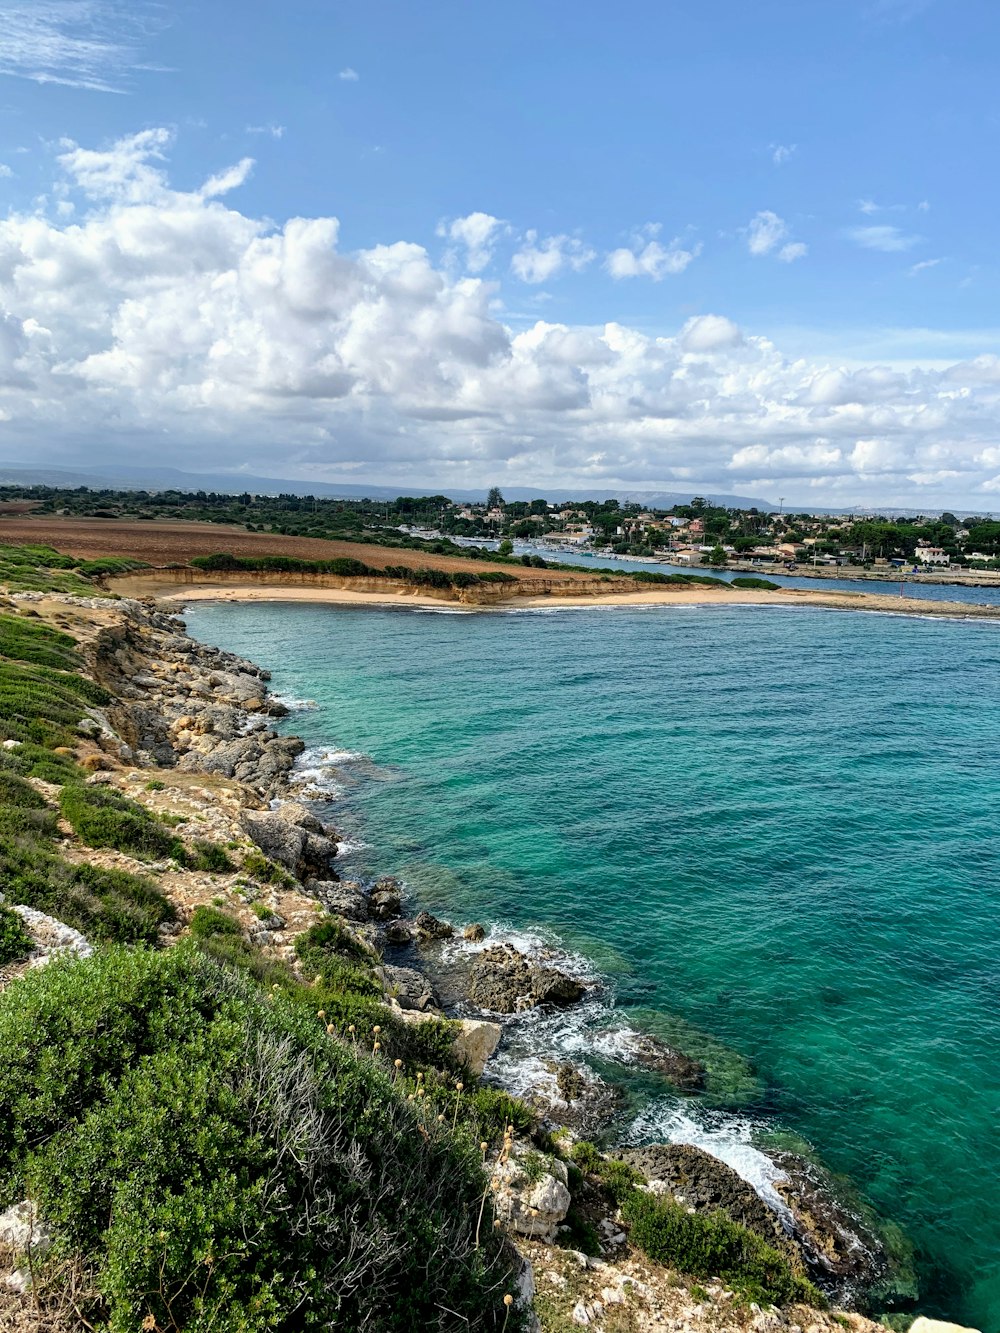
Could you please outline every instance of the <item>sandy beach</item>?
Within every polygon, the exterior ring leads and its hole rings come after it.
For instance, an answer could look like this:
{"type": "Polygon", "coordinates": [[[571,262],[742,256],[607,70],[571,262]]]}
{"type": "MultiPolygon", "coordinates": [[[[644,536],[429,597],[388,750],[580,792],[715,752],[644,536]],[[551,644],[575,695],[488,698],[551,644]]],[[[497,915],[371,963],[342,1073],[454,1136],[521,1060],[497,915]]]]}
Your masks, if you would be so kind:
{"type": "Polygon", "coordinates": [[[625,606],[718,606],[763,605],[1000,620],[1000,606],[936,601],[909,596],[796,589],[762,590],[677,586],[621,592],[595,586],[594,594],[511,595],[486,603],[467,600],[455,592],[437,596],[412,589],[366,590],[285,583],[279,580],[223,583],[213,579],[180,584],[161,575],[131,575],[112,582],[116,591],[127,596],[151,596],[164,603],[185,604],[207,601],[258,602],[295,602],[348,606],[388,606],[479,611],[525,609],[552,610],[586,608],[612,609],[625,606]]]}

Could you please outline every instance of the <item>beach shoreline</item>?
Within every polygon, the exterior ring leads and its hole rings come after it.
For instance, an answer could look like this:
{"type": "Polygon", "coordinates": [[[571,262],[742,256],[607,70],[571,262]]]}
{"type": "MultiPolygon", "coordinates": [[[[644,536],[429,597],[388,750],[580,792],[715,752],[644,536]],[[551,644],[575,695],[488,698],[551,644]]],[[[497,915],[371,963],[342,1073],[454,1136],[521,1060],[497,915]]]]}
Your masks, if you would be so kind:
{"type": "Polygon", "coordinates": [[[308,603],[350,607],[394,607],[475,611],[546,610],[629,607],[756,606],[807,607],[845,611],[862,611],[951,618],[1000,619],[1000,606],[965,602],[934,601],[917,597],[848,591],[736,589],[728,585],[716,589],[705,586],[649,587],[626,591],[595,584],[593,592],[549,592],[542,595],[525,592],[511,593],[482,601],[449,589],[444,595],[397,584],[382,589],[372,588],[370,579],[362,589],[315,582],[305,586],[270,575],[264,578],[224,581],[216,574],[202,581],[190,578],[187,570],[183,582],[164,573],[134,574],[110,581],[113,589],[128,597],[149,597],[171,606],[207,601],[308,603]]]}

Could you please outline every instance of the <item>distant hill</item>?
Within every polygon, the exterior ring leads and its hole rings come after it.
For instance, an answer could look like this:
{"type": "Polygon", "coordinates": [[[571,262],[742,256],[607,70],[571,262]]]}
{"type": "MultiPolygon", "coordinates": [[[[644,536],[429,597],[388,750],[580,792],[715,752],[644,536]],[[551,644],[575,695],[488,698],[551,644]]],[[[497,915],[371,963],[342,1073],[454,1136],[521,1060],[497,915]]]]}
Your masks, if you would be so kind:
{"type": "MultiPolygon", "coordinates": [[[[143,467],[119,465],[65,469],[50,467],[30,468],[0,462],[0,484],[121,489],[208,491],[227,493],[288,494],[350,499],[395,499],[399,494],[416,495],[446,494],[457,502],[484,502],[488,490],[458,490],[444,486],[435,488],[389,485],[325,483],[233,473],[193,473],[167,467],[143,467]]],[[[513,500],[544,498],[552,501],[617,499],[663,508],[690,501],[694,494],[703,494],[710,502],[724,506],[776,510],[779,506],[768,500],[732,494],[699,491],[671,492],[620,491],[612,489],[582,490],[571,487],[559,488],[540,487],[502,487],[506,499],[513,500]]]]}

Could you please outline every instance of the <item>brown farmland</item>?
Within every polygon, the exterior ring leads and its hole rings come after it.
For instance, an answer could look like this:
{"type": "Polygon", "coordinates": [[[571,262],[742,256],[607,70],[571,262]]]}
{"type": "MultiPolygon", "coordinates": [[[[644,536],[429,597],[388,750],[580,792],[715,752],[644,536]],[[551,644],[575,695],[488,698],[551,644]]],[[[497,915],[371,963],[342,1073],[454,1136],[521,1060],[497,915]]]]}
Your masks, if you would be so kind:
{"type": "Polygon", "coordinates": [[[0,545],[45,544],[63,552],[88,559],[115,556],[141,560],[155,566],[187,563],[192,557],[223,552],[239,556],[285,555],[314,561],[346,557],[357,559],[378,570],[389,565],[475,572],[507,568],[522,582],[577,582],[594,576],[570,571],[498,565],[485,561],[358,543],[250,532],[239,526],[180,521],[109,520],[41,515],[34,517],[0,517],[0,545]]]}

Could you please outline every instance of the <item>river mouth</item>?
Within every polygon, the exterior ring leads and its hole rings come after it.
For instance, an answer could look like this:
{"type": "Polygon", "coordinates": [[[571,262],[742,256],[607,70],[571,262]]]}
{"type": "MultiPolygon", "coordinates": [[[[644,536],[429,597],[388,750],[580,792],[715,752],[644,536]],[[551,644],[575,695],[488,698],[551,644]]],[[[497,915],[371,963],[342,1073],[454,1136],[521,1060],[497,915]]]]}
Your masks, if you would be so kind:
{"type": "Polygon", "coordinates": [[[996,1010],[1000,945],[992,885],[1000,881],[996,834],[988,814],[1000,784],[993,762],[1000,731],[990,685],[1000,664],[994,635],[962,623],[804,611],[789,617],[751,608],[550,616],[423,616],[314,607],[202,605],[187,616],[193,633],[271,667],[278,692],[317,703],[285,724],[314,747],[331,746],[362,758],[328,765],[335,821],[353,843],[342,874],[400,874],[417,905],[460,922],[478,920],[554,940],[607,977],[629,1022],[640,1008],[677,1017],[751,1064],[765,1091],[759,1099],[705,1110],[754,1120],[753,1135],[779,1129],[800,1136],[911,1234],[920,1253],[921,1307],[984,1329],[1000,1327],[1000,1295],[988,1285],[1000,1239],[999,1189],[980,1165],[1000,1150],[993,1114],[1000,1049],[996,1010]]]}

